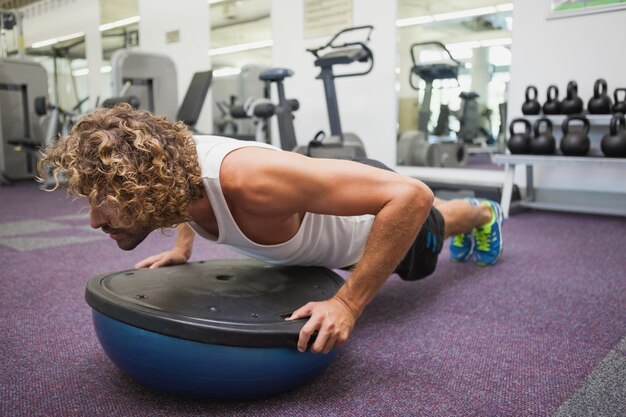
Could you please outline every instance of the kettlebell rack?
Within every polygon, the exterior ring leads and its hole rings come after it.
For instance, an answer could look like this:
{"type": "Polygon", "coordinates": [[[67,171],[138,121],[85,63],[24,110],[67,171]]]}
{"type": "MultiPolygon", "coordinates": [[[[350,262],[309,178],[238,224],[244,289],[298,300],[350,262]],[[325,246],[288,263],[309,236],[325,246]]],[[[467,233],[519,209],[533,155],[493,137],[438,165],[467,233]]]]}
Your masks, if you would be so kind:
{"type": "MultiPolygon", "coordinates": [[[[536,191],[534,187],[534,165],[545,165],[578,167],[582,170],[588,167],[617,168],[626,170],[626,158],[614,158],[604,157],[600,148],[601,139],[609,130],[612,115],[592,115],[588,114],[584,116],[590,121],[589,137],[591,145],[587,156],[565,156],[557,150],[553,155],[514,154],[493,154],[491,158],[494,164],[505,166],[504,180],[501,198],[501,204],[504,216],[508,217],[511,208],[527,208],[573,212],[597,214],[626,216],[626,205],[621,208],[594,206],[575,205],[540,201],[536,201],[536,191]],[[522,200],[511,202],[514,181],[515,167],[523,164],[526,168],[526,196],[522,200]]],[[[523,117],[532,124],[538,119],[544,117],[550,119],[555,127],[561,126],[564,121],[568,116],[564,115],[527,115],[523,117]]],[[[562,137],[557,128],[555,134],[557,143],[562,137]]]]}

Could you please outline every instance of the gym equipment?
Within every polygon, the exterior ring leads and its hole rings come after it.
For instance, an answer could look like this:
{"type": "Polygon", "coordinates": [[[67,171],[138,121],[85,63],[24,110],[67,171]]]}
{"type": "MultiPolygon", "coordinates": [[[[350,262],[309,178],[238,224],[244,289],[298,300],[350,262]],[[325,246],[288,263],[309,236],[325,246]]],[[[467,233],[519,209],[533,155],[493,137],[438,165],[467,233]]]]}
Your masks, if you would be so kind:
{"type": "Polygon", "coordinates": [[[120,49],[111,55],[111,77],[113,93],[118,96],[133,95],[139,99],[142,108],[157,114],[166,116],[171,120],[176,120],[178,109],[177,73],[174,61],[170,58],[164,55],[148,53],[134,50],[120,49]]]}
{"type": "Polygon", "coordinates": [[[292,105],[289,104],[290,100],[286,99],[284,84],[284,79],[293,76],[293,71],[285,68],[273,68],[262,71],[259,75],[259,79],[270,84],[275,82],[278,96],[278,105],[273,109],[277,119],[281,148],[288,151],[294,151],[305,154],[308,154],[306,147],[298,147],[293,122],[294,117],[292,113],[292,105]]]}
{"type": "Polygon", "coordinates": [[[590,122],[585,116],[571,116],[564,120],[562,126],[562,130],[564,135],[560,143],[560,149],[563,154],[569,156],[584,156],[588,154],[590,147],[590,140],[588,136],[590,129],[590,122]],[[572,131],[570,126],[572,121],[579,121],[583,123],[583,127],[581,131],[572,131]]]}
{"type": "MultiPolygon", "coordinates": [[[[44,145],[48,145],[54,142],[60,137],[68,135],[74,125],[82,115],[78,110],[83,103],[88,99],[86,98],[80,101],[73,109],[68,111],[58,105],[53,105],[47,102],[46,97],[37,97],[34,102],[35,112],[41,119],[42,126],[45,126],[45,141],[44,145]]],[[[43,180],[39,188],[45,190],[55,187],[57,183],[65,183],[66,177],[63,172],[55,178],[49,166],[44,166],[43,180]]],[[[28,150],[34,153],[39,157],[39,146],[34,146],[28,150]]]]}
{"type": "MultiPolygon", "coordinates": [[[[486,108],[480,113],[479,104],[477,100],[479,96],[476,92],[462,92],[458,95],[461,99],[461,110],[453,113],[461,124],[456,136],[468,145],[478,145],[483,148],[496,142],[491,132],[491,110],[486,108]]],[[[468,152],[470,153],[477,148],[469,147],[468,152]]]]}
{"type": "Polygon", "coordinates": [[[622,158],[626,157],[626,123],[624,115],[619,113],[612,116],[610,123],[610,131],[602,138],[601,147],[603,154],[608,157],[615,157],[622,158]]]}
{"type": "Polygon", "coordinates": [[[626,114],[626,88],[616,88],[614,92],[614,104],[612,109],[613,113],[619,113],[626,114]],[[624,99],[620,101],[619,98],[618,93],[620,92],[624,92],[624,99]]]}
{"type": "Polygon", "coordinates": [[[270,98],[269,90],[270,86],[266,83],[259,80],[259,74],[268,67],[254,65],[245,65],[240,68],[240,72],[236,74],[214,77],[211,87],[212,93],[213,118],[214,126],[213,131],[217,134],[243,140],[255,140],[271,144],[271,125],[257,117],[245,112],[239,113],[235,106],[243,106],[251,100],[262,100],[270,98]],[[259,124],[265,124],[265,131],[259,136],[259,124]],[[241,118],[232,116],[237,113],[241,118]]]}
{"type": "Polygon", "coordinates": [[[529,121],[523,118],[517,118],[511,121],[509,128],[510,137],[507,145],[512,154],[529,154],[531,151],[530,139],[531,131],[531,125],[529,121]],[[521,133],[515,133],[515,126],[520,124],[524,125],[524,131],[521,133]]]}
{"type": "MultiPolygon", "coordinates": [[[[415,75],[425,81],[424,96],[420,108],[418,123],[418,131],[409,131],[401,134],[397,145],[397,165],[409,165],[439,167],[458,167],[466,165],[468,156],[464,142],[451,136],[437,136],[429,134],[428,126],[431,115],[430,107],[434,80],[453,79],[457,81],[460,62],[454,59],[448,49],[440,42],[435,41],[411,44],[410,51],[413,64],[409,76],[409,85],[418,92],[421,88],[414,82],[415,75]],[[440,51],[446,57],[444,62],[422,64],[417,50],[425,47],[433,47],[440,51]]],[[[477,112],[476,100],[477,95],[473,93],[462,93],[462,98],[466,104],[465,113],[472,111],[477,112]]],[[[465,133],[477,127],[477,123],[468,123],[463,126],[465,133]]]]}
{"type": "Polygon", "coordinates": [[[594,85],[594,94],[592,98],[588,101],[587,107],[590,114],[610,114],[611,112],[612,103],[610,98],[607,93],[607,82],[603,79],[597,79],[594,85]]]}
{"type": "Polygon", "coordinates": [[[41,64],[23,59],[0,59],[0,185],[10,185],[15,180],[32,179],[35,174],[36,161],[38,157],[38,148],[46,143],[47,138],[44,127],[40,123],[40,119],[35,110],[34,102],[36,97],[48,97],[48,77],[45,69],[41,64]]]}
{"type": "MultiPolygon", "coordinates": [[[[139,104],[139,107],[160,115],[165,116],[171,120],[178,120],[184,122],[193,133],[198,133],[195,128],[203,107],[214,75],[211,70],[196,72],[193,76],[180,107],[178,107],[178,96],[176,67],[172,59],[164,55],[154,54],[131,50],[122,49],[115,52],[111,57],[112,66],[111,77],[114,91],[121,97],[135,97],[131,105],[139,104]]],[[[114,100],[106,104],[111,105],[114,100]]]]}
{"type": "Polygon", "coordinates": [[[525,115],[538,115],[541,110],[541,106],[538,100],[537,101],[538,95],[538,91],[536,87],[531,85],[526,88],[525,95],[525,101],[522,105],[522,113],[525,115]],[[532,97],[530,96],[532,92],[532,97]]]}
{"type": "Polygon", "coordinates": [[[140,100],[136,96],[130,95],[118,97],[111,97],[106,99],[102,102],[101,107],[107,108],[111,108],[121,103],[126,103],[130,105],[135,109],[140,108],[140,100]]]}
{"type": "Polygon", "coordinates": [[[334,350],[327,354],[299,353],[296,348],[298,335],[306,319],[287,321],[292,312],[311,301],[319,301],[331,298],[343,283],[342,279],[329,269],[318,267],[275,266],[248,259],[203,261],[164,268],[132,270],[98,276],[88,282],[85,295],[86,301],[93,309],[93,320],[97,336],[105,352],[115,365],[138,382],[157,389],[183,395],[216,399],[245,399],[263,397],[289,390],[314,378],[322,372],[335,356],[334,350]]]}
{"type": "Polygon", "coordinates": [[[24,58],[25,54],[25,47],[22,21],[24,13],[17,9],[0,9],[0,57],[5,58],[13,53],[17,53],[18,58],[24,58]],[[13,36],[11,36],[13,43],[13,48],[10,52],[7,42],[8,37],[5,31],[13,31],[13,36]]]}
{"type": "Polygon", "coordinates": [[[554,154],[556,147],[556,142],[552,133],[553,129],[553,125],[550,119],[544,117],[536,120],[533,127],[534,132],[534,136],[530,141],[530,149],[531,153],[541,155],[550,155],[554,154]],[[542,133],[540,130],[542,125],[545,125],[545,129],[542,133]]]}
{"type": "MultiPolygon", "coordinates": [[[[270,128],[268,121],[275,113],[276,108],[268,98],[261,98],[249,97],[242,105],[234,104],[229,107],[229,113],[233,120],[242,119],[252,119],[253,123],[256,127],[255,131],[255,135],[251,136],[236,135],[232,136],[238,139],[256,141],[266,143],[271,143],[271,139],[269,130],[270,128]]],[[[287,101],[292,111],[296,111],[299,107],[299,103],[296,99],[287,101]]]]}
{"type": "Polygon", "coordinates": [[[573,80],[568,83],[566,91],[566,98],[562,101],[561,106],[561,110],[563,114],[569,115],[578,114],[582,113],[583,109],[583,103],[582,99],[578,95],[578,87],[576,81],[573,80]]]}
{"type": "Polygon", "coordinates": [[[363,76],[371,72],[374,65],[373,53],[366,44],[370,39],[373,28],[370,24],[344,29],[335,34],[327,43],[320,47],[307,49],[315,58],[314,65],[320,68],[320,72],[316,78],[323,81],[325,95],[330,128],[330,134],[320,141],[312,141],[308,146],[300,147],[295,151],[315,157],[366,157],[366,150],[361,140],[356,134],[343,132],[340,119],[335,84],[335,79],[348,77],[363,76]],[[335,74],[333,68],[337,65],[349,65],[357,62],[369,64],[366,70],[348,73],[335,74]],[[366,31],[365,41],[351,41],[340,43],[339,39],[347,34],[351,34],[360,31],[366,31]]]}
{"type": "Polygon", "coordinates": [[[218,110],[220,114],[219,116],[215,115],[213,119],[214,130],[216,134],[226,136],[237,135],[239,127],[232,114],[231,109],[235,104],[236,100],[236,96],[232,95],[231,94],[229,102],[223,101],[215,101],[215,106],[218,110]]]}
{"type": "Polygon", "coordinates": [[[212,81],[212,70],[208,70],[194,73],[182,103],[176,115],[176,119],[185,123],[192,132],[197,133],[195,127],[200,115],[212,81]]]}
{"type": "Polygon", "coordinates": [[[561,104],[558,99],[559,91],[557,85],[550,85],[547,90],[547,99],[542,108],[545,115],[555,115],[561,113],[561,104]]]}

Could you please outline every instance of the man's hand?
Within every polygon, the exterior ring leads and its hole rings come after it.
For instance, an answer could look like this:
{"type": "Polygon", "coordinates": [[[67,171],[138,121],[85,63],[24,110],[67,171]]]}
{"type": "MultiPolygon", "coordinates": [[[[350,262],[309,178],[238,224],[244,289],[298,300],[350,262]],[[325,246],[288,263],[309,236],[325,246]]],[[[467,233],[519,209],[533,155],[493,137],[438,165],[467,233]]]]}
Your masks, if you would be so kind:
{"type": "Polygon", "coordinates": [[[354,327],[358,316],[342,301],[338,297],[334,297],[328,300],[320,302],[310,302],[305,305],[294,312],[288,320],[310,317],[307,322],[300,331],[298,343],[298,350],[303,353],[307,348],[308,342],[315,331],[318,331],[315,341],[311,347],[311,352],[316,353],[322,352],[326,354],[333,348],[337,347],[346,342],[354,327]]]}
{"type": "Polygon", "coordinates": [[[165,266],[171,265],[182,264],[187,262],[189,258],[185,250],[177,247],[176,247],[168,251],[159,254],[151,256],[139,262],[135,266],[135,268],[148,268],[153,269],[165,266]]]}

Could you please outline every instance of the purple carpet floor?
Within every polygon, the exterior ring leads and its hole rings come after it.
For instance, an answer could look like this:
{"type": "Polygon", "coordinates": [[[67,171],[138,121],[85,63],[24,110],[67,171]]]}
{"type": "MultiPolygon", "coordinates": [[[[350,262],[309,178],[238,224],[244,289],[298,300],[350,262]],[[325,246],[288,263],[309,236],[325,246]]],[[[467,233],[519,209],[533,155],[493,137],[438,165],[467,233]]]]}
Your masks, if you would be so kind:
{"type": "MultiPolygon", "coordinates": [[[[0,189],[0,416],[272,416],[626,416],[626,219],[530,211],[512,216],[504,226],[505,251],[500,263],[493,267],[478,267],[472,263],[452,264],[445,248],[435,275],[413,284],[392,276],[360,319],[351,338],[321,376],[305,386],[269,399],[243,402],[222,402],[191,400],[149,390],[129,379],[108,360],[98,343],[91,322],[91,310],[84,300],[85,283],[97,274],[132,268],[136,261],[172,246],[174,237],[155,233],[133,252],[120,251],[112,240],[88,227],[88,213],[82,201],[67,200],[63,192],[44,193],[30,182],[0,189]]],[[[192,260],[236,257],[230,250],[198,239],[192,260]]]]}

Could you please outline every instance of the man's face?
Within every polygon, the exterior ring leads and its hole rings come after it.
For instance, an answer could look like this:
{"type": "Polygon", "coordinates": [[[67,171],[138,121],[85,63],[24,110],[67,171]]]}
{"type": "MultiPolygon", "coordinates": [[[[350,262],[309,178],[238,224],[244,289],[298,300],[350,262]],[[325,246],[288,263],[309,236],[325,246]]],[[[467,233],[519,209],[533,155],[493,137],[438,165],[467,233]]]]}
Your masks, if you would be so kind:
{"type": "Polygon", "coordinates": [[[101,228],[103,232],[107,233],[111,238],[117,242],[119,248],[126,250],[132,250],[137,246],[152,232],[152,228],[148,225],[136,224],[128,228],[114,227],[113,225],[117,224],[120,217],[119,211],[109,208],[105,205],[100,207],[91,207],[90,216],[90,226],[95,229],[101,228]]]}

